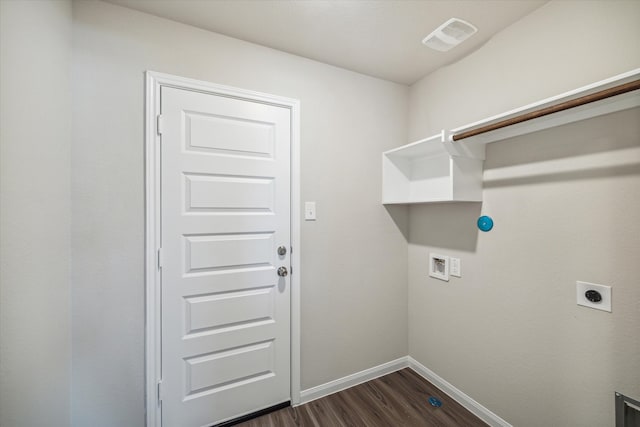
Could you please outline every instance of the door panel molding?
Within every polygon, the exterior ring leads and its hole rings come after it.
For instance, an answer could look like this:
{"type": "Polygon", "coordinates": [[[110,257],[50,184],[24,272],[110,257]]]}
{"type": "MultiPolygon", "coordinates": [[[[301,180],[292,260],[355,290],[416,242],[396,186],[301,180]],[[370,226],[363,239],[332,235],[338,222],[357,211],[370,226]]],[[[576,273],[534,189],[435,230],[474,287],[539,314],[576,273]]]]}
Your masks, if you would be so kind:
{"type": "Polygon", "coordinates": [[[291,256],[291,267],[295,273],[290,277],[291,291],[290,324],[291,338],[291,398],[294,405],[300,402],[300,231],[300,137],[299,124],[300,104],[298,100],[252,91],[146,70],[145,77],[145,253],[145,380],[146,426],[153,427],[161,425],[161,407],[159,403],[162,396],[160,381],[161,370],[160,359],[161,350],[160,285],[160,271],[162,260],[160,236],[160,165],[159,148],[161,123],[158,117],[160,110],[160,88],[170,87],[243,100],[247,100],[286,108],[290,110],[291,118],[291,242],[293,249],[291,256]]]}

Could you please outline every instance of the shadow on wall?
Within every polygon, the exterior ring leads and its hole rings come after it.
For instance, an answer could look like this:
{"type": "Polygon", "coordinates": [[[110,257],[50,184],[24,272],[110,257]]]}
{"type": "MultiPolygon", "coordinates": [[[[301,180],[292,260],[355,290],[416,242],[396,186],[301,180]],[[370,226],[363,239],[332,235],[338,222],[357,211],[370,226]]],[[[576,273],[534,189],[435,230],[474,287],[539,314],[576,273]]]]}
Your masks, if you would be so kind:
{"type": "Polygon", "coordinates": [[[384,205],[384,206],[392,220],[393,220],[397,227],[404,237],[407,242],[409,239],[409,208],[405,205],[384,205]]]}
{"type": "MultiPolygon", "coordinates": [[[[518,137],[488,145],[484,169],[483,189],[490,190],[513,186],[522,186],[640,174],[640,142],[638,138],[640,131],[640,108],[635,108],[518,137]]],[[[463,203],[424,204],[411,206],[409,212],[409,243],[418,245],[471,252],[475,252],[479,233],[476,222],[482,211],[482,203],[463,203]]]]}
{"type": "Polygon", "coordinates": [[[620,176],[640,173],[640,157],[637,152],[640,142],[637,137],[640,132],[640,107],[566,125],[488,145],[486,160],[484,166],[484,189],[504,187],[620,176]]]}
{"type": "Polygon", "coordinates": [[[409,243],[413,244],[470,252],[475,252],[478,238],[477,220],[481,213],[482,202],[457,202],[455,203],[427,204],[412,205],[410,209],[410,236],[409,243]]]}

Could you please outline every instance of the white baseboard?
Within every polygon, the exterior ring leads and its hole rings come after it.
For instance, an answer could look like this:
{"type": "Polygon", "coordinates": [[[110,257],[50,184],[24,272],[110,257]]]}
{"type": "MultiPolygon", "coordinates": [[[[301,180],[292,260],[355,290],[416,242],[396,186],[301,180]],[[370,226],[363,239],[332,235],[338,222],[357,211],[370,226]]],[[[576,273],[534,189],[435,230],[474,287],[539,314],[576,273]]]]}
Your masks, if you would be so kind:
{"type": "Polygon", "coordinates": [[[389,362],[370,368],[324,384],[301,391],[300,396],[300,404],[304,404],[309,402],[360,384],[371,380],[408,367],[408,361],[406,356],[389,362]]]}
{"type": "Polygon", "coordinates": [[[455,400],[472,413],[483,421],[493,427],[511,427],[513,426],[461,391],[429,369],[408,355],[407,359],[409,367],[434,385],[455,400]]]}

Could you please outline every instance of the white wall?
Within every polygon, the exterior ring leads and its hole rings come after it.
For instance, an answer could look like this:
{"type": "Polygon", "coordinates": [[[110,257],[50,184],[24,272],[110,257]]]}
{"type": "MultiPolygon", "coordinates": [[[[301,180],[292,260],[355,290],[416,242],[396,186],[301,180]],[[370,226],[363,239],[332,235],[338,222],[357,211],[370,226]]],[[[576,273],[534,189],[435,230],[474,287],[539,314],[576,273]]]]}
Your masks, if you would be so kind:
{"type": "Polygon", "coordinates": [[[0,1],[0,234],[2,238],[0,248],[0,425],[10,427],[46,425],[51,426],[68,426],[70,421],[70,358],[71,353],[70,320],[71,304],[69,279],[70,261],[70,137],[71,109],[70,105],[71,1],[0,1]]]}
{"type": "MultiPolygon", "coordinates": [[[[74,26],[72,188],[73,214],[73,422],[79,426],[142,425],[144,414],[144,330],[143,235],[144,226],[143,139],[143,73],[147,69],[301,99],[302,199],[318,203],[318,221],[302,223],[302,389],[311,387],[407,355],[407,241],[388,212],[380,203],[380,153],[406,140],[408,88],[105,3],[84,1],[74,3],[74,26]]],[[[392,211],[403,228],[407,225],[407,209],[392,211]]]]}
{"type": "MultiPolygon", "coordinates": [[[[409,281],[409,354],[515,426],[613,426],[614,391],[640,397],[640,288],[637,283],[640,273],[640,112],[639,108],[489,145],[485,167],[483,204],[448,204],[410,208],[409,281]],[[613,287],[613,314],[577,307],[575,280],[607,284],[613,287]],[[428,277],[426,260],[430,250],[461,257],[463,277],[445,283],[428,277]],[[488,233],[478,232],[474,222],[482,212],[495,219],[495,229],[488,233]]],[[[421,80],[411,88],[409,133],[412,140],[486,117],[635,68],[640,67],[640,2],[585,2],[553,1],[512,25],[468,57],[421,80]]]]}

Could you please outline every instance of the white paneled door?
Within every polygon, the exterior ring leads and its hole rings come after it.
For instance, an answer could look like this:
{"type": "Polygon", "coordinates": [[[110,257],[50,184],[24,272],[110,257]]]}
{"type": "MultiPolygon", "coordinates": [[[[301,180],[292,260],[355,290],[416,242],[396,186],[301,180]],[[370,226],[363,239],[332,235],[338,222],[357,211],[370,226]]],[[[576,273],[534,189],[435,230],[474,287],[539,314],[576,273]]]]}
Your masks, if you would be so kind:
{"type": "Polygon", "coordinates": [[[212,425],[290,400],[290,278],[283,269],[290,270],[290,171],[291,109],[250,100],[163,86],[160,93],[161,173],[161,325],[162,425],[166,427],[196,427],[212,425]]]}

